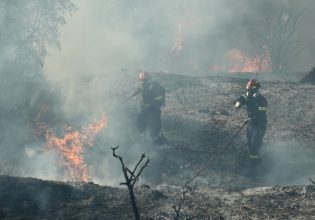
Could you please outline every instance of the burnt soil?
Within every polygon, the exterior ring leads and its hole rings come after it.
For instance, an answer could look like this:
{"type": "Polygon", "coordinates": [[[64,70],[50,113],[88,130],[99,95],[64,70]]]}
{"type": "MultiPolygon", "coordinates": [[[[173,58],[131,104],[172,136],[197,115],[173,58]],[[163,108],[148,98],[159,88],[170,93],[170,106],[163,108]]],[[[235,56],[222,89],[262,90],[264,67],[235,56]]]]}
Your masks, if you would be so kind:
{"type": "MultiPolygon", "coordinates": [[[[268,118],[268,127],[261,153],[262,161],[254,164],[248,157],[245,130],[227,147],[228,142],[241,127],[246,116],[245,109],[235,110],[233,106],[234,100],[244,93],[245,78],[210,76],[196,77],[159,73],[155,73],[152,77],[166,87],[166,105],[162,111],[162,127],[168,142],[162,145],[151,145],[144,149],[151,158],[151,164],[145,170],[135,191],[142,219],[173,219],[174,211],[172,207],[178,204],[182,195],[182,186],[207,164],[206,168],[191,184],[199,184],[194,194],[187,197],[181,212],[183,219],[195,216],[195,219],[309,219],[315,218],[314,187],[310,185],[309,177],[314,177],[315,157],[314,141],[315,109],[315,85],[280,81],[263,80],[261,92],[269,101],[268,118]]],[[[133,219],[127,189],[118,187],[101,186],[93,183],[72,183],[54,182],[35,179],[0,176],[0,219],[133,219]]],[[[120,90],[112,94],[114,99],[121,100],[134,91],[137,84],[135,75],[126,75],[120,83],[120,90]]],[[[124,106],[131,109],[137,106],[137,99],[124,106]]],[[[108,147],[115,143],[106,136],[108,147]]]]}
{"type": "MultiPolygon", "coordinates": [[[[245,109],[235,110],[233,106],[236,99],[244,93],[244,86],[248,79],[244,78],[212,76],[198,77],[193,77],[159,73],[152,76],[166,88],[166,105],[162,110],[162,123],[163,131],[168,140],[167,144],[159,146],[152,146],[144,149],[148,155],[153,154],[154,159],[143,177],[150,185],[168,184],[173,185],[181,185],[190,179],[211,160],[211,164],[198,176],[197,180],[201,185],[213,187],[254,187],[263,186],[309,184],[308,177],[314,175],[312,167],[315,167],[314,155],[315,105],[313,101],[315,96],[315,86],[310,84],[263,80],[261,92],[269,101],[268,116],[268,126],[261,152],[262,161],[254,166],[248,156],[246,141],[246,128],[233,140],[232,144],[227,146],[233,136],[238,132],[247,116],[245,109]]],[[[131,93],[134,89],[131,85],[137,84],[134,78],[120,88],[126,88],[121,94],[121,99],[127,94],[131,93]]]]}
{"type": "MultiPolygon", "coordinates": [[[[91,183],[74,183],[52,182],[29,178],[21,178],[5,176],[0,176],[0,219],[106,219],[110,220],[121,219],[133,219],[133,213],[129,201],[127,189],[116,188],[105,186],[101,186],[91,183]]],[[[313,219],[315,216],[315,188],[312,186],[299,186],[283,187],[277,186],[275,187],[262,187],[250,189],[215,188],[198,190],[192,195],[188,195],[182,208],[181,215],[181,219],[185,219],[185,216],[195,219],[313,219]]],[[[179,187],[163,185],[152,189],[144,185],[135,188],[138,204],[142,219],[173,219],[175,213],[172,207],[179,204],[183,190],[179,187]]]]}

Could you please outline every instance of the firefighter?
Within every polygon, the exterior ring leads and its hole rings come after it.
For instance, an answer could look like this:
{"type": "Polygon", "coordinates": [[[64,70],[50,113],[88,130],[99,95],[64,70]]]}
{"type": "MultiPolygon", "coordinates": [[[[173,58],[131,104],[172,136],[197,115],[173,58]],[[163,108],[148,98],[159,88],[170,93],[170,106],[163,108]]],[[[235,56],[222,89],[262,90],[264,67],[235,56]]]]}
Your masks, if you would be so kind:
{"type": "Polygon", "coordinates": [[[247,110],[248,117],[247,122],[247,139],[250,159],[255,160],[260,160],[259,151],[262,145],[262,141],[266,131],[267,121],[267,117],[266,113],[268,105],[268,103],[265,97],[258,92],[261,87],[259,81],[255,79],[252,79],[247,82],[246,89],[247,91],[245,95],[243,95],[235,101],[235,106],[237,109],[243,107],[241,106],[246,106],[247,110]]]}
{"type": "Polygon", "coordinates": [[[157,82],[153,81],[149,73],[142,70],[139,74],[140,85],[135,93],[141,94],[142,98],[141,104],[140,106],[141,110],[138,119],[138,126],[140,131],[143,132],[149,130],[150,133],[155,142],[161,144],[165,139],[164,135],[161,132],[161,107],[165,105],[165,89],[157,82]]]}

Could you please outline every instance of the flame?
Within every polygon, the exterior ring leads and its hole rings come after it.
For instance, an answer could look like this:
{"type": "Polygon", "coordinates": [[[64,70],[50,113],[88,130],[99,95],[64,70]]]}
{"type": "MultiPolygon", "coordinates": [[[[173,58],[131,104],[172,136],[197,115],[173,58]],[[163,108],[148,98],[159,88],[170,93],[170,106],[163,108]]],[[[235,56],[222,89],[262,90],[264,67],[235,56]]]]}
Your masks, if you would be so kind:
{"type": "Polygon", "coordinates": [[[88,167],[85,162],[84,157],[84,150],[87,146],[91,147],[96,135],[107,125],[107,119],[104,115],[100,120],[92,124],[82,128],[81,131],[73,131],[71,127],[68,127],[64,136],[60,138],[52,132],[48,130],[46,136],[46,149],[50,150],[54,150],[58,152],[60,159],[60,165],[65,168],[65,180],[72,181],[80,181],[87,182],[89,179],[89,171],[88,167]]]}
{"type": "Polygon", "coordinates": [[[233,49],[227,53],[229,60],[232,65],[229,69],[228,72],[232,72],[230,73],[237,72],[267,72],[271,70],[269,60],[266,54],[252,58],[246,55],[239,50],[237,49],[233,49]]]}
{"type": "Polygon", "coordinates": [[[216,64],[211,67],[210,66],[210,71],[217,72],[223,72],[223,71],[232,73],[239,72],[270,72],[272,71],[270,61],[269,53],[265,50],[265,52],[261,55],[255,57],[251,57],[242,52],[241,50],[235,48],[227,52],[226,57],[228,61],[228,65],[224,68],[221,66],[216,64]]]}
{"type": "Polygon", "coordinates": [[[179,55],[181,53],[183,46],[183,28],[182,24],[178,24],[177,27],[177,31],[174,44],[173,45],[171,50],[177,55],[179,55]]]}

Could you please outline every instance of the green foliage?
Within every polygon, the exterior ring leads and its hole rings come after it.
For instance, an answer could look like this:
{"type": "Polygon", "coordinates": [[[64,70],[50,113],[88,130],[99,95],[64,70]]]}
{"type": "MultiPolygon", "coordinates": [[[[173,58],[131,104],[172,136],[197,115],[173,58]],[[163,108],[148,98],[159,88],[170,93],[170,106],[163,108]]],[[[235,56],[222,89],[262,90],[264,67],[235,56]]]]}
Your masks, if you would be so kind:
{"type": "MultiPolygon", "coordinates": [[[[59,47],[59,27],[66,23],[65,16],[73,13],[76,9],[75,5],[68,0],[30,0],[26,1],[20,0],[2,0],[0,3],[0,13],[1,17],[0,22],[0,51],[2,51],[2,55],[0,58],[2,60],[2,64],[13,64],[23,67],[23,72],[28,74],[41,72],[43,65],[43,61],[47,53],[46,45],[51,45],[59,47]]],[[[0,67],[6,68],[6,65],[0,67]]]]}
{"type": "Polygon", "coordinates": [[[1,135],[0,148],[1,153],[0,160],[7,161],[20,161],[18,157],[22,157],[25,153],[19,151],[27,144],[34,141],[34,134],[31,126],[35,118],[41,110],[42,106],[49,106],[49,111],[47,114],[51,120],[55,120],[60,104],[57,94],[49,85],[43,73],[43,68],[44,60],[47,54],[47,46],[51,46],[60,47],[59,42],[60,28],[66,21],[66,16],[70,15],[75,12],[76,8],[74,4],[69,0],[0,0],[0,75],[1,79],[0,84],[0,131],[1,135]]]}

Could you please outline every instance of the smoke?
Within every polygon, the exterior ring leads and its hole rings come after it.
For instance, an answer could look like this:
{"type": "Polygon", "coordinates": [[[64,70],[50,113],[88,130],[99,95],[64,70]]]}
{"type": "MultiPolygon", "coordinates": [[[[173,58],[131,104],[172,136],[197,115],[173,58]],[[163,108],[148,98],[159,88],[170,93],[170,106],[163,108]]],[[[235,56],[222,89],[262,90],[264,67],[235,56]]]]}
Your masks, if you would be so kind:
{"type": "Polygon", "coordinates": [[[20,174],[22,176],[31,176],[43,179],[54,180],[61,179],[59,178],[63,175],[60,173],[59,167],[55,165],[58,163],[58,155],[54,152],[45,152],[44,153],[42,144],[37,143],[33,143],[28,146],[25,147],[25,152],[24,150],[25,155],[23,163],[22,161],[23,166],[22,171],[20,174]]]}
{"type": "MultiPolygon", "coordinates": [[[[255,1],[243,0],[235,2],[214,0],[208,1],[201,0],[195,1],[149,1],[139,0],[131,2],[122,0],[116,1],[95,1],[77,0],[73,2],[79,7],[77,13],[67,20],[67,24],[62,27],[61,43],[62,47],[61,51],[55,50],[50,50],[50,54],[45,63],[45,70],[48,78],[59,83],[64,80],[70,83],[67,97],[76,92],[72,90],[82,88],[78,81],[83,80],[84,76],[96,78],[103,76],[101,90],[95,90],[102,94],[105,88],[112,84],[112,76],[116,77],[120,72],[121,68],[127,68],[130,73],[138,69],[146,69],[152,71],[158,71],[199,74],[208,72],[210,67],[214,65],[226,66],[228,61],[226,55],[228,51],[237,48],[254,57],[263,54],[265,45],[256,33],[264,30],[264,22],[262,1],[255,1]],[[180,47],[174,50],[178,41],[180,42],[180,47]]],[[[292,60],[291,71],[301,72],[310,70],[313,65],[314,47],[313,40],[315,36],[311,27],[315,6],[311,1],[301,1],[297,3],[291,2],[294,14],[306,7],[306,12],[298,22],[296,31],[299,37],[306,37],[307,48],[292,60]]],[[[289,4],[286,0],[271,4],[270,12],[282,6],[279,2],[289,4]]]]}
{"type": "MultiPolygon", "coordinates": [[[[121,68],[136,69],[141,68],[158,71],[177,72],[189,72],[207,71],[211,62],[220,52],[219,48],[226,47],[235,42],[235,38],[231,37],[238,28],[231,23],[241,17],[243,13],[250,9],[243,0],[234,5],[226,1],[159,1],[137,1],[131,2],[120,0],[122,1],[75,1],[79,8],[75,17],[67,22],[69,23],[63,27],[61,42],[63,51],[54,53],[58,60],[48,59],[45,64],[48,71],[56,73],[56,69],[68,74],[102,74],[116,72],[121,68]],[[182,49],[178,54],[172,50],[177,40],[181,41],[182,49]],[[232,42],[228,42],[231,38],[232,42]]],[[[242,37],[242,32],[238,36],[242,37]]],[[[66,75],[61,73],[57,75],[66,75]]],[[[55,78],[59,76],[50,76],[55,78]]]]}
{"type": "MultiPolygon", "coordinates": [[[[30,94],[35,110],[41,109],[36,104],[40,100],[49,100],[50,108],[55,108],[49,116],[52,128],[61,121],[77,129],[99,118],[105,112],[109,117],[108,128],[103,131],[95,142],[95,146],[87,152],[86,159],[92,165],[91,170],[92,180],[100,183],[117,184],[121,181],[120,164],[111,155],[110,147],[121,145],[120,151],[131,165],[138,160],[142,150],[152,157],[157,156],[156,149],[152,149],[152,140],[145,135],[139,138],[135,125],[138,111],[137,100],[133,100],[129,105],[120,105],[120,102],[129,96],[129,92],[137,87],[137,70],[142,69],[158,72],[169,72],[193,75],[207,74],[212,65],[228,65],[226,57],[227,52],[237,48],[252,56],[256,56],[262,53],[264,44],[256,37],[253,27],[260,27],[263,21],[260,0],[198,0],[194,1],[168,0],[153,1],[139,0],[134,1],[122,0],[73,0],[78,9],[72,16],[67,17],[66,22],[60,29],[60,48],[48,47],[49,55],[45,57],[43,65],[44,76],[39,78],[40,83],[45,76],[49,84],[43,83],[39,89],[34,89],[33,84],[28,84],[26,89],[21,89],[18,84],[9,84],[2,86],[1,102],[11,107],[4,110],[3,116],[18,104],[28,99],[25,94],[30,94]],[[41,97],[48,85],[52,87],[56,100],[51,101],[51,92],[41,97]],[[58,122],[53,122],[58,114],[58,122]]],[[[315,2],[305,0],[298,3],[291,1],[282,1],[292,3],[295,13],[305,6],[308,9],[297,25],[297,34],[308,39],[308,47],[294,59],[290,71],[308,71],[313,65],[315,47],[313,42],[315,35],[312,26],[315,6],[315,2]]],[[[59,174],[55,167],[56,155],[50,155],[38,150],[38,143],[28,143],[20,153],[25,160],[18,161],[25,167],[24,175],[30,175],[45,178],[57,178],[59,174]]],[[[22,119],[11,123],[12,128],[2,134],[2,146],[11,146],[12,133],[23,138],[21,142],[33,135],[22,119]]],[[[9,51],[8,43],[0,40],[2,52],[0,56],[0,66],[7,62],[9,51]]],[[[2,147],[1,158],[17,153],[16,148],[2,147]]],[[[0,24],[7,25],[2,17],[4,13],[0,13],[0,24]]],[[[36,117],[36,113],[25,116],[25,118],[36,117]]],[[[17,113],[23,111],[23,105],[17,113]]],[[[22,67],[15,72],[21,72],[22,67]]],[[[7,120],[1,124],[6,124],[7,120]]]]}
{"type": "MultiPolygon", "coordinates": [[[[75,123],[84,124],[97,117],[104,111],[109,114],[109,127],[103,132],[99,142],[102,146],[97,146],[88,157],[90,161],[94,161],[97,165],[92,170],[95,181],[117,183],[120,176],[120,164],[112,158],[109,148],[117,145],[121,145],[121,152],[127,152],[126,158],[136,162],[142,150],[147,152],[150,141],[140,142],[134,126],[138,110],[136,105],[122,106],[118,104],[129,95],[128,91],[137,88],[136,73],[137,69],[197,75],[207,73],[212,65],[227,65],[226,55],[228,51],[237,48],[252,56],[260,55],[263,51],[263,44],[256,34],[256,28],[263,25],[262,6],[261,1],[244,0],[233,2],[225,0],[171,1],[150,1],[138,0],[133,2],[121,0],[96,1],[78,0],[73,2],[78,6],[77,14],[67,19],[67,24],[61,28],[61,51],[53,48],[49,50],[50,54],[45,61],[45,69],[46,77],[53,83],[63,96],[63,113],[75,123]]],[[[294,12],[300,11],[305,5],[308,9],[302,20],[298,23],[297,32],[301,36],[306,36],[311,40],[315,35],[309,28],[312,21],[312,11],[315,4],[309,1],[305,2],[293,5],[294,12]]],[[[310,57],[314,57],[312,46],[307,48],[293,61],[291,71],[305,71],[311,68],[313,64],[310,57]]],[[[282,4],[273,4],[275,8],[282,4]]],[[[289,1],[282,1],[288,5],[289,1]]]]}
{"type": "Polygon", "coordinates": [[[308,184],[310,183],[309,178],[312,178],[314,175],[314,151],[313,151],[302,144],[298,145],[287,143],[283,143],[279,142],[279,143],[264,146],[262,150],[262,154],[265,159],[263,167],[263,172],[266,174],[263,178],[265,184],[270,185],[297,185],[308,184]]]}

